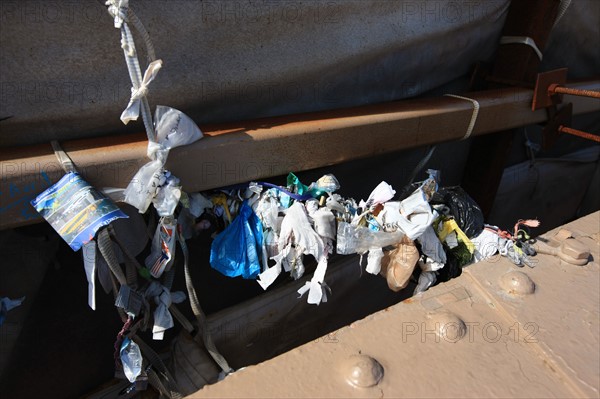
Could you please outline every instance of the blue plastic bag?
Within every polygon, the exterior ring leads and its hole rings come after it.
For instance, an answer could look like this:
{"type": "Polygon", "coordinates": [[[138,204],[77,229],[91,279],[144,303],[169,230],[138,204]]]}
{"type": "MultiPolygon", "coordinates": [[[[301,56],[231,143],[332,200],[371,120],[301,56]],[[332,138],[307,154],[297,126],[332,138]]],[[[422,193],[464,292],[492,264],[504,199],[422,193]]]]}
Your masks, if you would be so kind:
{"type": "Polygon", "coordinates": [[[260,220],[253,211],[251,207],[244,201],[241,207],[238,215],[226,229],[214,239],[211,248],[210,263],[212,268],[217,270],[226,276],[233,277],[241,276],[246,279],[255,279],[261,270],[259,261],[263,239],[263,227],[260,220]]]}

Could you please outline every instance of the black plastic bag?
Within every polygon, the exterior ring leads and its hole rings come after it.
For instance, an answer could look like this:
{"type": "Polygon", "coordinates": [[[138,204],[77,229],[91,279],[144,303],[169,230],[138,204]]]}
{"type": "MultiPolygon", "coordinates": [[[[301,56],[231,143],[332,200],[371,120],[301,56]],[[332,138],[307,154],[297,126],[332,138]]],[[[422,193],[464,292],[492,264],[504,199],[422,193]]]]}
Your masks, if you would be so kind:
{"type": "Polygon", "coordinates": [[[450,215],[454,218],[460,228],[469,238],[473,238],[479,235],[482,231],[484,227],[484,217],[480,207],[460,186],[439,188],[438,192],[432,197],[431,204],[441,203],[445,205],[449,208],[450,215]]]}

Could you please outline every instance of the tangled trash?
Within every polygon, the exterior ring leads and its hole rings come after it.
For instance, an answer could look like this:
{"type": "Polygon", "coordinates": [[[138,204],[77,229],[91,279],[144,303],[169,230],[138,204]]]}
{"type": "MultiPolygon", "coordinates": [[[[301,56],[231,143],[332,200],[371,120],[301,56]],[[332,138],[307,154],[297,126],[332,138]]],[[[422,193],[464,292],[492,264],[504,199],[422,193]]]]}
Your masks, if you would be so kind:
{"type": "MultiPolygon", "coordinates": [[[[88,280],[88,304],[95,310],[95,283],[97,278],[107,293],[112,291],[123,326],[116,339],[114,356],[116,375],[129,381],[133,390],[143,390],[149,381],[164,397],[179,397],[183,392],[159,356],[139,337],[138,332],[151,331],[153,340],[162,340],[177,318],[187,333],[196,335],[195,342],[225,376],[233,371],[213,342],[190,275],[187,240],[201,232],[211,232],[210,266],[226,276],[255,280],[266,291],[284,271],[295,281],[301,278],[314,266],[312,277],[296,292],[313,306],[326,302],[336,289],[327,285],[327,268],[331,256],[357,254],[367,273],[382,276],[392,291],[406,290],[412,278],[415,296],[435,284],[459,276],[463,266],[501,254],[519,266],[536,266],[531,257],[535,254],[527,228],[539,226],[538,220],[519,220],[511,233],[485,223],[481,209],[461,187],[440,187],[440,172],[428,169],[428,178],[421,182],[411,183],[396,197],[397,191],[385,181],[380,182],[365,200],[340,196],[340,183],[333,174],[327,174],[307,186],[292,172],[282,186],[264,182],[255,182],[197,193],[185,193],[179,179],[164,167],[170,150],[202,139],[203,133],[187,114],[170,107],[157,105],[153,119],[147,98],[149,86],[164,64],[155,58],[149,35],[130,7],[128,0],[108,0],[106,4],[114,25],[121,32],[121,43],[132,84],[131,97],[120,118],[125,124],[142,116],[148,139],[148,163],[141,167],[122,194],[122,200],[141,212],[159,217],[147,257],[140,263],[118,237],[110,223],[127,217],[108,195],[90,185],[77,172],[75,166],[56,142],[53,147],[66,173],[63,178],[31,201],[34,207],[75,251],[83,248],[85,269],[88,280]],[[129,24],[133,24],[144,40],[149,63],[143,76],[129,24]],[[183,263],[187,292],[171,291],[177,263],[183,263]],[[190,322],[176,307],[188,299],[196,321],[190,322]],[[183,254],[183,262],[177,262],[176,253],[183,254]]],[[[1,324],[7,312],[22,301],[2,298],[1,324]]]]}

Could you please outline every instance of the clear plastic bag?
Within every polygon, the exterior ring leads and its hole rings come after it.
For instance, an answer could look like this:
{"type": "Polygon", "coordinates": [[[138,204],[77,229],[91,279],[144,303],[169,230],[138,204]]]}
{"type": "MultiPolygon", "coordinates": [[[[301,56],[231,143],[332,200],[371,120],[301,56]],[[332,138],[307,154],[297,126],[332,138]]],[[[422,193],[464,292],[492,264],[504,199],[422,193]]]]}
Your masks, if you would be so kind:
{"type": "Polygon", "coordinates": [[[382,248],[387,246],[396,244],[401,241],[405,235],[403,231],[399,230],[392,232],[374,231],[365,227],[355,226],[349,223],[343,222],[338,222],[336,253],[345,255],[357,253],[364,254],[372,248],[382,248]]]}
{"type": "Polygon", "coordinates": [[[155,115],[157,143],[148,142],[148,156],[152,161],[143,166],[136,174],[125,190],[125,202],[137,208],[140,213],[145,213],[160,187],[166,182],[164,167],[169,151],[174,148],[192,143],[202,137],[202,133],[195,123],[185,114],[173,108],[164,106],[157,106],[155,115]]]}

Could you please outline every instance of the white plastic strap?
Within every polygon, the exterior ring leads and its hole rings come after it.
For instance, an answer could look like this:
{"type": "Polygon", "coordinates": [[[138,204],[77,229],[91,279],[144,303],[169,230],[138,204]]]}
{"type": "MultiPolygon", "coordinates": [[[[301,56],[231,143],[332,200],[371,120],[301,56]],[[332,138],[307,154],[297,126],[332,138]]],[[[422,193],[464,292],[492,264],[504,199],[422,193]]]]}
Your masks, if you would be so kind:
{"type": "Polygon", "coordinates": [[[162,66],[162,60],[156,60],[149,65],[145,72],[142,80],[138,87],[133,86],[131,89],[131,98],[126,108],[121,115],[120,119],[125,124],[133,120],[137,120],[139,116],[142,98],[147,96],[148,92],[148,86],[154,79],[162,66]]]}
{"type": "Polygon", "coordinates": [[[470,98],[452,94],[446,94],[443,96],[446,96],[464,100],[469,101],[473,104],[473,111],[469,125],[466,132],[464,136],[461,140],[467,140],[471,135],[477,119],[480,107],[478,101],[470,98]]]}
{"type": "Polygon", "coordinates": [[[524,44],[532,48],[536,53],[541,62],[542,58],[543,60],[543,55],[533,39],[527,36],[502,36],[500,40],[500,44],[524,44]]]}
{"type": "Polygon", "coordinates": [[[96,310],[95,285],[96,276],[97,272],[96,261],[96,244],[95,240],[92,240],[83,246],[84,267],[88,284],[88,305],[92,310],[96,310]]]}
{"type": "Polygon", "coordinates": [[[55,154],[63,169],[66,173],[75,172],[76,170],[73,162],[70,158],[64,151],[56,140],[52,140],[51,144],[55,154]]]}

